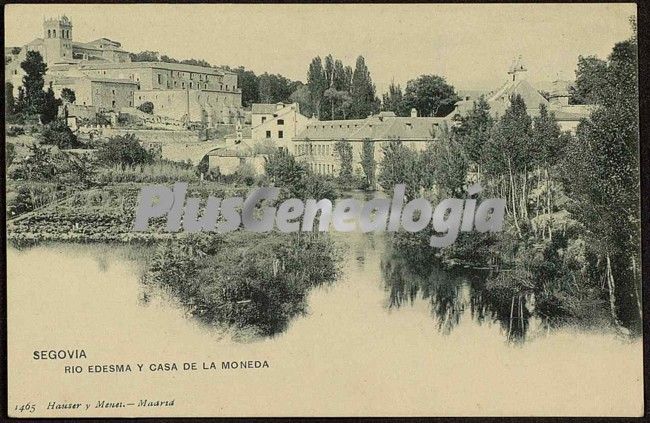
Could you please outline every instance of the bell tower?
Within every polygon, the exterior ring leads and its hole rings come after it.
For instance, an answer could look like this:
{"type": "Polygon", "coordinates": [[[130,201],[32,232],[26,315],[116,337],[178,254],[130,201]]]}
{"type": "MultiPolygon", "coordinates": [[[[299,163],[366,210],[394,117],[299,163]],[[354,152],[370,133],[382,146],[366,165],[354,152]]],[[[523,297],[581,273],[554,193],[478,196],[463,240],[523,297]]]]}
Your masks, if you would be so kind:
{"type": "Polygon", "coordinates": [[[45,50],[45,55],[44,59],[48,65],[62,61],[66,62],[72,60],[72,24],[65,14],[64,16],[45,20],[43,24],[43,35],[45,50]]]}

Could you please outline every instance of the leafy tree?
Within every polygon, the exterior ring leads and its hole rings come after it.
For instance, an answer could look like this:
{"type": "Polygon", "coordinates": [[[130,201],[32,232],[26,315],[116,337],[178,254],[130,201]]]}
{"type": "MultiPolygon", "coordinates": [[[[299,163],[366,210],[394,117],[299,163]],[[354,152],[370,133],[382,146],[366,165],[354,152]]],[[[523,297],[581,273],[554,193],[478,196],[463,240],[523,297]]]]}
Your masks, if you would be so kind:
{"type": "Polygon", "coordinates": [[[562,163],[564,184],[568,193],[575,202],[576,215],[586,228],[590,247],[596,252],[601,264],[600,271],[608,287],[612,316],[625,326],[639,329],[641,320],[640,233],[639,123],[638,104],[637,42],[632,38],[615,45],[608,59],[604,76],[598,77],[605,84],[593,91],[593,99],[600,107],[591,115],[590,119],[580,124],[575,138],[567,147],[567,153],[562,163]]]}
{"type": "Polygon", "coordinates": [[[378,112],[379,108],[379,100],[376,96],[375,91],[375,87],[372,81],[370,73],[366,65],[363,56],[359,56],[356,61],[355,69],[353,73],[351,87],[351,95],[352,99],[351,106],[351,118],[357,118],[361,119],[378,112]]]}
{"type": "Polygon", "coordinates": [[[173,63],[179,63],[179,61],[177,59],[170,57],[166,55],[164,55],[160,56],[160,62],[173,63]]]}
{"type": "Polygon", "coordinates": [[[289,79],[279,74],[271,74],[265,73],[258,76],[259,92],[259,98],[261,102],[266,103],[289,102],[289,99],[292,92],[289,79]]]}
{"type": "Polygon", "coordinates": [[[44,94],[43,99],[43,104],[42,109],[40,114],[41,122],[44,124],[50,123],[56,119],[58,114],[58,108],[62,103],[61,99],[57,99],[54,94],[52,87],[50,86],[44,94]]]}
{"type": "Polygon", "coordinates": [[[254,72],[250,70],[246,70],[243,66],[239,66],[237,69],[229,69],[237,74],[238,82],[238,88],[240,88],[242,92],[242,105],[245,107],[249,107],[254,103],[260,103],[260,91],[258,78],[254,72]]]}
{"type": "Polygon", "coordinates": [[[67,125],[65,121],[61,119],[57,119],[43,126],[38,136],[39,142],[45,145],[53,145],[61,149],[79,148],[84,145],[78,141],[77,137],[67,125]]]}
{"type": "Polygon", "coordinates": [[[386,111],[390,111],[394,112],[398,116],[407,116],[410,114],[410,110],[407,110],[407,106],[404,102],[404,98],[401,87],[398,83],[396,86],[393,80],[389,86],[388,92],[383,94],[382,99],[382,110],[386,111]]]}
{"type": "Polygon", "coordinates": [[[321,57],[315,57],[310,64],[307,77],[307,85],[309,90],[312,108],[319,119],[321,116],[321,107],[325,90],[328,88],[328,82],[323,67],[321,57]]]}
{"type": "Polygon", "coordinates": [[[483,155],[483,150],[490,138],[490,134],[494,125],[494,121],[490,114],[490,106],[482,95],[478,100],[474,102],[471,112],[461,118],[458,126],[454,131],[461,146],[465,154],[470,161],[476,164],[482,163],[483,155]]]}
{"type": "Polygon", "coordinates": [[[378,182],[382,189],[387,192],[392,192],[395,184],[406,184],[406,192],[405,196],[409,200],[416,198],[422,183],[422,179],[421,164],[418,153],[407,147],[399,140],[386,142],[382,147],[383,153],[383,157],[379,165],[380,171],[378,182]]]}
{"type": "Polygon", "coordinates": [[[466,180],[469,168],[469,161],[460,142],[457,135],[449,129],[447,125],[443,125],[439,131],[435,141],[428,144],[426,149],[421,154],[422,187],[430,189],[434,184],[442,194],[441,198],[452,197],[459,198],[464,194],[465,190],[466,180]],[[432,181],[428,178],[432,175],[432,181]]]}
{"type": "Polygon", "coordinates": [[[30,115],[39,115],[43,112],[45,99],[45,95],[43,90],[44,86],[44,77],[47,71],[47,66],[43,61],[41,54],[36,51],[28,51],[25,60],[20,64],[25,73],[23,80],[23,96],[20,101],[25,103],[20,105],[22,111],[30,115]]]}
{"type": "Polygon", "coordinates": [[[137,109],[145,113],[152,114],[153,114],[154,110],[154,104],[148,100],[137,107],[137,109]]]}
{"type": "Polygon", "coordinates": [[[606,80],[607,64],[604,60],[600,59],[595,56],[586,56],[588,57],[579,56],[577,65],[575,85],[571,86],[569,90],[571,104],[597,104],[603,95],[602,90],[607,84],[606,80]]]}
{"type": "Polygon", "coordinates": [[[315,109],[314,109],[311,101],[310,94],[308,86],[301,83],[293,92],[288,99],[291,101],[299,104],[300,112],[304,115],[310,117],[315,114],[315,109]]]}
{"type": "Polygon", "coordinates": [[[195,59],[191,58],[193,59],[185,59],[180,61],[180,63],[185,64],[197,66],[208,67],[212,67],[211,64],[206,61],[202,59],[195,59]]]}
{"type": "Polygon", "coordinates": [[[76,96],[74,91],[72,89],[68,88],[63,88],[61,92],[61,99],[65,101],[65,102],[69,104],[73,104],[76,100],[76,96]]]}
{"type": "Polygon", "coordinates": [[[8,117],[8,115],[12,115],[16,112],[16,108],[15,99],[13,95],[13,84],[9,82],[5,82],[5,113],[8,117]]]}
{"type": "Polygon", "coordinates": [[[353,160],[353,153],[352,146],[349,142],[342,140],[338,140],[334,145],[334,150],[338,155],[340,162],[340,167],[338,176],[340,181],[346,183],[352,180],[353,174],[353,168],[352,164],[353,160]]]}
{"type": "Polygon", "coordinates": [[[96,156],[99,162],[105,165],[121,165],[123,169],[137,165],[142,164],[152,163],[154,159],[152,154],[144,148],[134,134],[128,134],[111,137],[98,148],[96,156]]]}
{"type": "Polygon", "coordinates": [[[415,108],[418,112],[420,116],[445,116],[452,112],[454,105],[459,99],[454,90],[453,86],[449,85],[442,77],[435,75],[422,75],[416,79],[408,81],[404,95],[404,102],[407,109],[415,108]]]}
{"type": "Polygon", "coordinates": [[[143,51],[138,53],[130,53],[130,57],[132,62],[156,62],[160,61],[159,58],[159,52],[155,51],[143,51]]]}
{"type": "Polygon", "coordinates": [[[361,161],[361,165],[365,175],[365,183],[367,188],[371,190],[375,190],[376,179],[375,170],[376,172],[375,149],[374,144],[371,140],[365,139],[362,144],[361,161]]]}

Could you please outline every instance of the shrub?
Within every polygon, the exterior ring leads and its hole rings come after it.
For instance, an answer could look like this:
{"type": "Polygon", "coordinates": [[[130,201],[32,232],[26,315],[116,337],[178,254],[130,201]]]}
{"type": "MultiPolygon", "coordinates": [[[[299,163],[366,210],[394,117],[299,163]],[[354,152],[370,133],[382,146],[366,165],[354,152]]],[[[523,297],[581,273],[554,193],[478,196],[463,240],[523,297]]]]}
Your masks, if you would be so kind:
{"type": "Polygon", "coordinates": [[[114,165],[121,165],[124,170],[128,166],[133,166],[141,164],[148,164],[153,162],[153,155],[142,146],[137,138],[134,134],[128,134],[121,136],[115,136],[110,138],[102,145],[98,148],[97,157],[99,163],[109,166],[114,165]]]}
{"type": "Polygon", "coordinates": [[[78,141],[77,137],[62,119],[57,119],[43,126],[38,137],[41,144],[49,145],[53,145],[61,149],[79,148],[84,146],[84,144],[78,141]]]}
{"type": "Polygon", "coordinates": [[[137,109],[145,113],[149,114],[153,114],[154,108],[153,102],[147,101],[137,107],[137,109]]]}

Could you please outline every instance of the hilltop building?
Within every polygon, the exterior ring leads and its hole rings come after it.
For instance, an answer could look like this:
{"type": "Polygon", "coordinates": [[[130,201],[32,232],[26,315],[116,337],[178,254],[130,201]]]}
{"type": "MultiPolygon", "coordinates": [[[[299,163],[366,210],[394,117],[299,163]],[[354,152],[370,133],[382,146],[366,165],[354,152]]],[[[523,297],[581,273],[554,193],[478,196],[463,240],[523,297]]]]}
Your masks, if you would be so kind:
{"type": "Polygon", "coordinates": [[[154,107],[154,114],[178,122],[182,127],[197,124],[209,127],[224,123],[234,123],[242,118],[241,94],[235,73],[221,69],[177,63],[155,62],[131,62],[129,53],[121,48],[121,43],[103,37],[87,43],[73,42],[72,23],[67,17],[45,20],[43,24],[43,38],[37,38],[21,48],[5,48],[5,69],[6,81],[12,83],[15,96],[25,74],[19,64],[25,60],[28,51],[39,51],[48,66],[45,84],[51,84],[57,96],[64,87],[75,90],[77,111],[86,108],[87,115],[109,111],[118,112],[127,108],[133,108],[150,101],[154,107]]]}

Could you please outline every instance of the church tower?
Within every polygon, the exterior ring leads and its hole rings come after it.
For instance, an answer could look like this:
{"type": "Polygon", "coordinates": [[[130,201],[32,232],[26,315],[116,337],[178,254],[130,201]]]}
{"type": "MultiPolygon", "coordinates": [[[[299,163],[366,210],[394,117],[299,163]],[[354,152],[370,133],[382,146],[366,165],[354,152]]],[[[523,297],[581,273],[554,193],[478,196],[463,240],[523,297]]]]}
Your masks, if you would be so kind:
{"type": "Polygon", "coordinates": [[[59,62],[68,62],[72,60],[72,25],[70,20],[65,16],[58,18],[46,19],[43,24],[43,28],[44,32],[43,36],[45,49],[45,55],[44,59],[47,64],[51,64],[59,62]]]}

